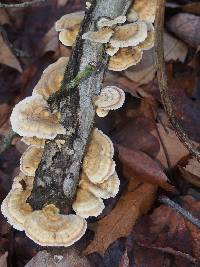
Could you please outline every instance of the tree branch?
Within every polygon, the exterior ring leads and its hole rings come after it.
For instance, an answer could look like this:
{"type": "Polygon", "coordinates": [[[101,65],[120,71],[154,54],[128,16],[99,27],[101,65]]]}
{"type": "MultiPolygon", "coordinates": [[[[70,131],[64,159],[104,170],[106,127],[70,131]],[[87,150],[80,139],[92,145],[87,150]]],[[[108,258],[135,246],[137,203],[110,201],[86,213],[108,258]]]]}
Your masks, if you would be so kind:
{"type": "Polygon", "coordinates": [[[93,125],[95,114],[95,110],[91,99],[100,92],[105,70],[107,69],[108,57],[105,51],[103,44],[91,42],[87,40],[82,40],[82,34],[90,30],[95,30],[95,22],[101,17],[107,17],[114,18],[120,15],[125,15],[132,2],[131,0],[93,0],[92,4],[89,10],[87,11],[69,61],[60,90],[57,96],[52,98],[49,103],[54,110],[56,106],[61,113],[61,122],[67,131],[66,135],[58,136],[53,140],[46,142],[42,159],[36,173],[33,189],[29,201],[34,209],[41,209],[45,204],[50,203],[55,204],[65,215],[71,211],[71,205],[74,198],[79,180],[79,174],[86,144],[87,144],[93,125]],[[66,141],[60,149],[57,144],[59,139],[66,141]],[[88,69],[92,70],[88,73],[88,69]]]}
{"type": "Polygon", "coordinates": [[[168,89],[164,58],[163,39],[164,24],[165,4],[165,0],[159,0],[158,3],[155,30],[156,34],[155,47],[155,61],[157,68],[157,74],[158,82],[162,100],[165,110],[174,129],[181,142],[183,143],[190,153],[200,161],[200,152],[198,148],[196,148],[184,130],[176,116],[176,115],[171,95],[170,94],[168,89]]]}
{"type": "Polygon", "coordinates": [[[29,3],[29,1],[21,3],[11,4],[5,4],[0,2],[0,9],[5,8],[22,8],[29,7],[33,5],[35,5],[46,1],[48,0],[35,0],[31,1],[29,3]]]}

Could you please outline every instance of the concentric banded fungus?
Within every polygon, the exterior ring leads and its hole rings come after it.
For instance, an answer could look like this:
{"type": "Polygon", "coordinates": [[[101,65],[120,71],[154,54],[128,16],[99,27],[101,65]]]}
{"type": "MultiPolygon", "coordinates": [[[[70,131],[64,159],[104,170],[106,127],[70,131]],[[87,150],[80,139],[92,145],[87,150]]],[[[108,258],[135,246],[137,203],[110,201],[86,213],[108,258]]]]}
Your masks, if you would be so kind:
{"type": "Polygon", "coordinates": [[[102,28],[98,31],[96,32],[90,31],[82,35],[82,39],[86,39],[94,42],[103,43],[108,43],[110,39],[114,32],[111,28],[107,27],[103,27],[105,28],[102,28]]]}
{"type": "Polygon", "coordinates": [[[152,23],[147,23],[147,38],[141,43],[137,46],[139,48],[143,50],[147,50],[151,49],[154,45],[155,37],[155,32],[154,27],[152,23]]]}
{"type": "Polygon", "coordinates": [[[157,0],[135,0],[131,8],[132,9],[138,13],[139,17],[139,19],[153,23],[155,19],[155,17],[157,6],[157,0]]]}
{"type": "Polygon", "coordinates": [[[112,47],[111,45],[108,45],[107,49],[106,47],[106,53],[111,56],[113,56],[118,52],[119,48],[117,47],[112,47]]]}
{"type": "Polygon", "coordinates": [[[95,129],[92,134],[90,143],[89,144],[87,148],[86,154],[83,161],[83,171],[87,176],[90,181],[94,183],[101,183],[106,180],[114,173],[115,167],[115,163],[112,158],[113,156],[113,152],[114,152],[112,143],[110,139],[100,131],[97,129],[95,129]]]}
{"type": "Polygon", "coordinates": [[[50,95],[51,95],[60,89],[61,83],[62,80],[64,76],[64,72],[69,59],[68,57],[61,57],[54,63],[50,65],[44,70],[40,80],[39,81],[33,90],[33,95],[38,94],[42,95],[46,101],[48,99],[50,95]]]}
{"type": "Polygon", "coordinates": [[[26,98],[20,102],[15,106],[13,110],[10,118],[12,127],[15,132],[22,136],[31,137],[35,137],[43,139],[51,139],[55,138],[57,134],[63,134],[66,132],[63,126],[59,122],[58,118],[55,114],[51,113],[47,103],[42,96],[38,95],[34,95],[26,98]]]}
{"type": "Polygon", "coordinates": [[[30,145],[42,148],[44,148],[45,143],[45,139],[39,139],[35,137],[24,137],[20,140],[23,142],[27,145],[30,146],[30,145]]]}
{"type": "Polygon", "coordinates": [[[99,22],[98,20],[97,24],[99,28],[106,27],[110,27],[115,26],[115,25],[124,23],[126,20],[126,16],[119,16],[113,19],[105,18],[104,17],[99,19],[99,22]]]}
{"type": "Polygon", "coordinates": [[[72,13],[62,16],[55,24],[55,27],[56,31],[60,32],[59,36],[59,40],[65,45],[68,46],[72,46],[75,41],[77,35],[80,27],[80,23],[81,23],[84,17],[85,13],[84,11],[81,11],[72,13]]]}
{"type": "Polygon", "coordinates": [[[141,49],[136,47],[129,47],[127,48],[120,48],[118,52],[112,57],[110,59],[108,67],[109,70],[117,71],[121,71],[125,70],[130,67],[134,65],[135,65],[141,61],[143,53],[141,49]]]}
{"type": "Polygon", "coordinates": [[[104,114],[104,110],[106,115],[106,111],[113,110],[115,110],[121,107],[123,104],[125,100],[125,95],[123,90],[115,86],[108,86],[104,88],[101,91],[100,95],[95,97],[94,99],[94,103],[96,107],[97,105],[97,115],[100,115],[101,118],[104,114]]]}
{"type": "Polygon", "coordinates": [[[26,202],[27,198],[31,195],[32,186],[30,186],[33,182],[33,177],[28,178],[29,182],[29,186],[26,182],[27,178],[23,180],[24,183],[26,187],[24,191],[22,184],[19,182],[22,181],[21,177],[16,177],[17,180],[15,180],[14,184],[12,189],[7,196],[3,201],[1,207],[2,214],[6,217],[9,223],[16,229],[22,231],[24,230],[24,220],[25,222],[27,216],[32,212],[32,210],[31,206],[27,203],[26,202]]]}
{"type": "Polygon", "coordinates": [[[145,22],[143,21],[138,21],[136,22],[119,26],[116,27],[114,33],[111,38],[110,40],[110,44],[114,47],[124,47],[135,46],[142,42],[146,39],[147,35],[147,26],[145,22]]]}
{"type": "Polygon", "coordinates": [[[20,160],[20,169],[25,175],[30,176],[34,176],[39,163],[41,160],[43,152],[43,149],[35,146],[30,146],[23,154],[20,160]]]}
{"type": "MultiPolygon", "coordinates": [[[[91,181],[90,183],[89,179],[83,174],[82,173],[79,186],[84,190],[87,190],[93,194],[94,196],[99,197],[103,199],[107,199],[116,196],[119,190],[120,181],[118,177],[116,172],[111,176],[107,179],[107,180],[100,184],[93,184],[91,181]]],[[[78,195],[78,192],[77,193],[78,195]]]]}
{"type": "Polygon", "coordinates": [[[79,188],[77,191],[77,193],[75,201],[74,201],[72,206],[77,215],[81,216],[83,218],[87,218],[91,216],[95,216],[96,218],[100,213],[101,215],[102,211],[104,208],[105,207],[102,199],[95,196],[93,194],[86,190],[79,188]]]}
{"type": "Polygon", "coordinates": [[[82,218],[76,215],[63,215],[59,214],[59,210],[53,205],[48,205],[41,210],[32,212],[29,216],[28,215],[24,224],[26,235],[36,243],[42,246],[62,246],[67,247],[73,244],[83,236],[86,230],[87,226],[87,222],[82,218]]]}
{"type": "Polygon", "coordinates": [[[139,18],[137,12],[132,9],[131,8],[127,15],[127,21],[130,22],[136,22],[138,19],[139,18]]]}

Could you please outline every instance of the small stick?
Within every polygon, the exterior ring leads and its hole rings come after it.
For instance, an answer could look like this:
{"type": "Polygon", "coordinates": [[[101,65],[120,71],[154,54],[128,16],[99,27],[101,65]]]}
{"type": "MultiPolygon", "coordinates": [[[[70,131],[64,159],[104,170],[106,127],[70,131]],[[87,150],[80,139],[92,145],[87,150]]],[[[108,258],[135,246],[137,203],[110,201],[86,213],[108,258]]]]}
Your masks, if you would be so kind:
{"type": "Polygon", "coordinates": [[[159,202],[160,202],[167,205],[174,210],[184,217],[186,219],[191,222],[191,223],[199,228],[200,228],[200,220],[192,215],[191,213],[183,208],[178,204],[167,197],[165,196],[161,196],[158,198],[159,202]]]}
{"type": "Polygon", "coordinates": [[[37,4],[47,1],[48,0],[34,0],[30,2],[29,1],[21,3],[11,4],[5,4],[0,2],[0,9],[3,8],[23,8],[31,6],[37,4]]]}

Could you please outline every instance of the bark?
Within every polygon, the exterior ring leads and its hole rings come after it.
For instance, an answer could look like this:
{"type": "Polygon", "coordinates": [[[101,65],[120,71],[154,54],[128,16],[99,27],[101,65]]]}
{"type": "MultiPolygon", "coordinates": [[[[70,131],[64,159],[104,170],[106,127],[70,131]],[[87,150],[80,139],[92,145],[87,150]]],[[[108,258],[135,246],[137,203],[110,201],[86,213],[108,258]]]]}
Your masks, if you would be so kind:
{"type": "Polygon", "coordinates": [[[106,17],[114,18],[120,15],[125,15],[132,2],[131,0],[93,0],[91,8],[87,11],[69,61],[61,88],[60,93],[56,96],[50,99],[49,104],[53,109],[57,108],[61,113],[61,122],[67,130],[66,135],[61,136],[57,136],[54,140],[46,142],[43,156],[36,173],[33,189],[29,201],[33,209],[41,209],[46,204],[50,203],[54,204],[60,209],[62,213],[66,214],[71,211],[71,205],[75,195],[79,177],[80,168],[86,145],[89,139],[91,131],[94,125],[95,110],[92,101],[93,96],[99,94],[102,84],[104,73],[107,68],[108,58],[105,52],[104,45],[81,39],[82,34],[90,30],[96,30],[96,23],[100,17],[106,17]],[[57,144],[60,139],[65,140],[65,143],[60,148],[57,144]]]}

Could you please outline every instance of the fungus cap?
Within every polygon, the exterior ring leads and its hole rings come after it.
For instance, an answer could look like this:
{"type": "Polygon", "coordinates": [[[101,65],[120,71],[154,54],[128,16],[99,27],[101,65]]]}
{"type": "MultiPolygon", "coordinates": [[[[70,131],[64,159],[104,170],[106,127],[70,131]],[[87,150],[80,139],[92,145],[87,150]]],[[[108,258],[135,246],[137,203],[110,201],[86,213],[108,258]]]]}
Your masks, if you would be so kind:
{"type": "Polygon", "coordinates": [[[130,10],[127,14],[127,21],[130,22],[136,22],[137,21],[139,17],[137,13],[137,12],[132,9],[130,9],[130,10]]]}
{"type": "Polygon", "coordinates": [[[19,172],[19,173],[15,178],[14,176],[12,187],[12,189],[17,189],[15,188],[19,189],[24,188],[26,190],[32,190],[33,186],[34,177],[32,176],[28,176],[23,173],[24,172],[19,172]]]}
{"type": "Polygon", "coordinates": [[[97,197],[99,197],[105,199],[111,198],[116,196],[119,190],[120,182],[116,172],[114,172],[114,174],[110,176],[107,180],[102,183],[98,184],[95,184],[89,181],[89,179],[83,174],[82,173],[80,181],[79,185],[81,189],[87,190],[97,197]]]}
{"type": "Polygon", "coordinates": [[[110,45],[106,48],[106,52],[109,56],[113,56],[118,52],[119,48],[117,47],[113,47],[110,45]]]}
{"type": "Polygon", "coordinates": [[[25,175],[30,176],[34,176],[35,174],[35,172],[41,160],[43,152],[43,148],[38,147],[34,146],[29,146],[25,152],[23,154],[20,160],[20,169],[25,175]]]}
{"type": "Polygon", "coordinates": [[[42,96],[36,94],[30,97],[28,97],[23,100],[16,105],[13,110],[10,119],[13,130],[22,136],[31,137],[36,137],[40,139],[54,139],[57,134],[65,134],[66,130],[59,122],[58,118],[55,114],[51,113],[47,103],[42,96]]]}
{"type": "Polygon", "coordinates": [[[108,43],[110,39],[114,32],[112,29],[108,27],[104,27],[105,28],[101,28],[99,31],[95,32],[91,31],[87,32],[82,35],[82,39],[88,40],[99,43],[108,43]]]}
{"type": "Polygon", "coordinates": [[[109,110],[105,110],[100,108],[96,108],[96,114],[99,115],[97,116],[102,118],[107,116],[109,112],[109,110]]]}
{"type": "Polygon", "coordinates": [[[116,86],[105,86],[101,91],[100,95],[95,97],[95,101],[94,102],[97,107],[102,109],[105,110],[115,110],[121,107],[122,107],[123,104],[125,100],[125,95],[124,91],[116,86]]]}
{"type": "Polygon", "coordinates": [[[59,40],[63,45],[68,46],[73,46],[74,44],[79,31],[80,26],[75,26],[73,30],[64,30],[59,33],[59,40]]]}
{"type": "Polygon", "coordinates": [[[91,216],[95,216],[96,217],[101,214],[104,208],[105,207],[102,199],[95,196],[93,194],[86,190],[79,188],[78,188],[75,201],[73,202],[72,207],[76,214],[82,217],[83,218],[87,218],[91,216]]]}
{"type": "Polygon", "coordinates": [[[139,48],[143,50],[147,50],[151,49],[154,45],[155,39],[155,31],[154,27],[152,23],[147,23],[147,38],[141,43],[137,46],[139,48]]]}
{"type": "Polygon", "coordinates": [[[153,23],[155,21],[155,17],[157,8],[157,0],[135,0],[131,8],[132,9],[138,13],[139,19],[153,23]]]}
{"type": "Polygon", "coordinates": [[[72,30],[75,26],[80,25],[84,17],[85,13],[84,11],[77,11],[79,12],[75,12],[67,14],[63,16],[55,23],[55,27],[56,31],[61,31],[70,29],[72,30]]]}
{"type": "Polygon", "coordinates": [[[110,139],[100,131],[97,129],[95,129],[92,134],[90,142],[86,150],[86,154],[83,160],[83,171],[87,176],[90,181],[94,183],[101,183],[106,180],[114,173],[115,169],[115,163],[112,158],[114,153],[113,145],[110,139]]]}
{"type": "Polygon", "coordinates": [[[75,215],[63,215],[59,214],[59,210],[53,205],[51,204],[45,207],[41,210],[35,211],[30,214],[26,219],[24,226],[26,235],[36,243],[42,246],[62,246],[67,247],[73,244],[77,241],[83,236],[85,232],[87,227],[87,223],[84,219],[79,216],[75,215]]]}
{"type": "Polygon", "coordinates": [[[121,71],[125,70],[130,67],[135,65],[141,61],[143,53],[141,49],[137,47],[130,47],[126,48],[120,48],[118,52],[112,57],[110,59],[108,67],[109,70],[117,71],[121,71]]]}
{"type": "Polygon", "coordinates": [[[104,17],[100,18],[98,22],[97,23],[97,24],[99,28],[106,27],[110,27],[114,26],[118,24],[122,24],[125,23],[126,19],[126,16],[119,16],[113,19],[106,18],[104,17]]]}
{"type": "Polygon", "coordinates": [[[51,64],[44,70],[42,75],[39,81],[36,85],[33,90],[33,95],[38,94],[42,95],[45,100],[47,100],[49,97],[51,95],[60,89],[61,83],[63,79],[64,75],[64,72],[68,63],[69,58],[67,57],[62,57],[57,60],[57,61],[52,64],[51,64]]]}
{"type": "Polygon", "coordinates": [[[12,189],[3,201],[1,207],[2,214],[7,218],[8,222],[9,223],[16,229],[22,231],[24,230],[24,223],[27,217],[32,211],[32,210],[31,206],[27,203],[26,202],[27,198],[29,197],[31,193],[30,189],[23,190],[22,185],[20,188],[18,183],[18,187],[12,189]]]}
{"type": "Polygon", "coordinates": [[[30,146],[34,146],[42,148],[44,148],[45,142],[47,140],[43,139],[39,139],[35,137],[24,137],[20,140],[23,142],[27,145],[30,146]]]}
{"type": "Polygon", "coordinates": [[[142,42],[146,39],[147,35],[147,26],[145,22],[143,21],[139,21],[135,22],[116,27],[114,33],[111,38],[110,40],[110,44],[114,47],[124,47],[135,46],[142,42]]]}

